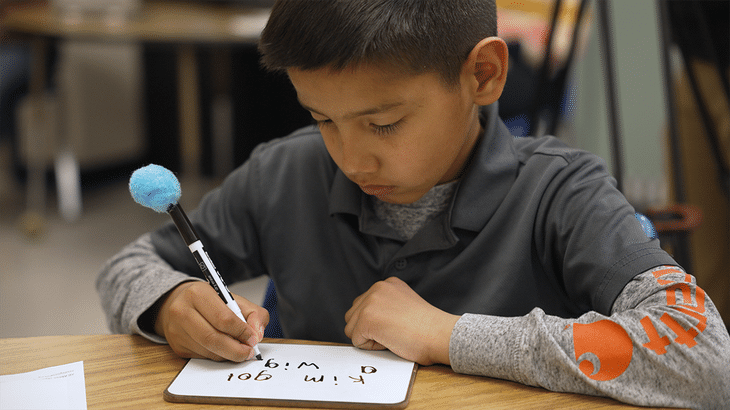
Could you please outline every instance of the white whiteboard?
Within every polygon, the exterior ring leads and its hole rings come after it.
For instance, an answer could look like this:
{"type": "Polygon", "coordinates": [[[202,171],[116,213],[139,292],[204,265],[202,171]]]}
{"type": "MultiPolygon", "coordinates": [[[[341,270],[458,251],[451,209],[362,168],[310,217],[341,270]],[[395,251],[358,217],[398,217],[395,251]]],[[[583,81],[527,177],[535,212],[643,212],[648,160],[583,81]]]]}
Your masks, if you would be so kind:
{"type": "Polygon", "coordinates": [[[349,346],[335,346],[265,343],[258,344],[264,360],[254,360],[241,363],[217,362],[201,359],[191,359],[173,381],[165,392],[165,400],[177,402],[274,405],[293,406],[346,407],[406,407],[417,366],[413,362],[405,360],[388,351],[368,351],[349,346]]]}

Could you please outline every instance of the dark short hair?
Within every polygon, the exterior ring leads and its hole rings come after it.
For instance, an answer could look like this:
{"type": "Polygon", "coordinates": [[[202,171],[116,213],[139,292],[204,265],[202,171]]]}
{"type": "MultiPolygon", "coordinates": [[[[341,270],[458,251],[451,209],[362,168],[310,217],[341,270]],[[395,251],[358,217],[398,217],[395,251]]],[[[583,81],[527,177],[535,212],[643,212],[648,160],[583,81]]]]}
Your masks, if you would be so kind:
{"type": "Polygon", "coordinates": [[[458,83],[461,68],[474,46],[484,38],[497,35],[496,0],[278,0],[273,7],[270,18],[262,34],[259,45],[262,65],[272,71],[284,71],[291,68],[306,70],[328,67],[337,70],[365,63],[377,64],[387,69],[408,70],[415,75],[435,71],[448,86],[458,83]]]}

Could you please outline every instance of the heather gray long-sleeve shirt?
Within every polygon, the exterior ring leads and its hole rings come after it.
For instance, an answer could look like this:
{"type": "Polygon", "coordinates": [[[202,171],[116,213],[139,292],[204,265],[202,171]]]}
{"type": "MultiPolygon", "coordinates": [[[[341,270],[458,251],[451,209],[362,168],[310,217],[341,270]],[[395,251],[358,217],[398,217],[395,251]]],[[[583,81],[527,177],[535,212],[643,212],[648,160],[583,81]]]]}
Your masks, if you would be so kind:
{"type": "MultiPolygon", "coordinates": [[[[730,404],[730,337],[710,299],[640,227],[631,207],[617,190],[602,161],[593,155],[566,147],[554,139],[513,139],[496,115],[496,105],[486,110],[485,130],[466,173],[461,179],[447,211],[433,218],[408,241],[378,217],[360,189],[344,177],[329,157],[316,129],[309,127],[288,138],[263,145],[217,189],[207,195],[190,217],[209,254],[228,283],[268,274],[277,286],[280,319],[285,337],[346,342],[344,316],[353,300],[378,280],[397,275],[435,307],[462,316],[451,333],[450,358],[454,371],[509,379],[554,390],[610,396],[633,404],[724,409],[730,404]]],[[[109,261],[96,283],[113,332],[138,332],[156,341],[164,341],[151,333],[150,308],[167,292],[185,280],[199,280],[200,270],[171,223],[130,245],[109,261]]]]}

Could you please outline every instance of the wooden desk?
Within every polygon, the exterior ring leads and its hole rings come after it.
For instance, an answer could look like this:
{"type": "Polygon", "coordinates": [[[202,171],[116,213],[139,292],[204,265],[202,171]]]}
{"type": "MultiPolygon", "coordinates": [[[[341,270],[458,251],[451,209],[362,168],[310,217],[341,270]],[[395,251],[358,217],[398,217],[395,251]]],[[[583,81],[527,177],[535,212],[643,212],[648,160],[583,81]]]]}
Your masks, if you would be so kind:
{"type": "MultiPolygon", "coordinates": [[[[90,336],[60,336],[6,339],[0,339],[0,374],[15,374],[84,360],[87,401],[89,409],[145,409],[174,408],[231,409],[231,406],[217,405],[206,406],[164,402],[162,393],[187,361],[178,357],[168,346],[155,344],[139,336],[123,335],[94,335],[90,336]]],[[[604,409],[637,409],[610,399],[573,394],[556,393],[507,381],[481,377],[456,374],[445,366],[419,367],[408,409],[427,409],[431,410],[477,408],[503,409],[556,408],[604,409]]],[[[310,343],[300,341],[284,340],[290,343],[310,343]]],[[[272,344],[283,340],[266,339],[272,344]]]]}

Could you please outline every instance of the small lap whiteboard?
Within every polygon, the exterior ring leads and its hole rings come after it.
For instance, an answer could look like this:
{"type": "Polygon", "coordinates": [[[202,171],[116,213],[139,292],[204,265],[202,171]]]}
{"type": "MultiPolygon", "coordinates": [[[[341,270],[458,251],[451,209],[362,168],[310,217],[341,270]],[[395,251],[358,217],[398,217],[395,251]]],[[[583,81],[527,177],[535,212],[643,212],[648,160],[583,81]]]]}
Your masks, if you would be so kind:
{"type": "Polygon", "coordinates": [[[402,408],[407,406],[417,367],[415,363],[403,359],[388,351],[368,351],[349,346],[339,346],[260,343],[259,347],[264,359],[238,363],[191,359],[173,381],[164,393],[165,400],[173,402],[289,406],[305,406],[339,408],[366,408],[383,407],[402,408]]]}

